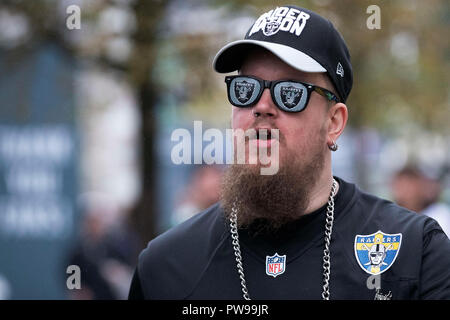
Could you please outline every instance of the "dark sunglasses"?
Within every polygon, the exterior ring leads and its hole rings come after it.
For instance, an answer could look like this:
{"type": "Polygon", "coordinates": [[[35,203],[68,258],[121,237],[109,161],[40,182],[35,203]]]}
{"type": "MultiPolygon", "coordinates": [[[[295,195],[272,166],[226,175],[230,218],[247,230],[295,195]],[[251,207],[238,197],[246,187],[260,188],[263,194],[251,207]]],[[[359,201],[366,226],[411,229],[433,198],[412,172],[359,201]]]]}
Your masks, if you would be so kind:
{"type": "Polygon", "coordinates": [[[235,75],[237,76],[228,76],[224,78],[227,85],[228,98],[231,104],[237,107],[249,107],[255,105],[261,97],[263,92],[266,88],[270,88],[271,97],[275,105],[281,110],[289,112],[300,112],[305,109],[309,101],[312,91],[316,92],[330,101],[340,102],[337,96],[328,90],[314,85],[292,80],[282,80],[270,81],[251,76],[235,75]]]}

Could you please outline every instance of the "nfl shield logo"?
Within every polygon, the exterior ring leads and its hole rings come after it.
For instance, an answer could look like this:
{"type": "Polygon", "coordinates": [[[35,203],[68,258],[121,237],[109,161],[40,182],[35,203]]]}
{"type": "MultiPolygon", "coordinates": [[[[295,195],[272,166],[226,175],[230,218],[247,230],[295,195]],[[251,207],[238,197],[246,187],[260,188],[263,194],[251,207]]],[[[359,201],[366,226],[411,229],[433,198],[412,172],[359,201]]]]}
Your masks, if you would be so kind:
{"type": "Polygon", "coordinates": [[[378,232],[368,235],[356,235],[354,246],[356,259],[360,267],[366,272],[372,275],[380,274],[388,270],[394,263],[399,252],[402,240],[402,233],[394,234],[387,234],[381,231],[376,231],[378,232]]]}
{"type": "Polygon", "coordinates": [[[281,256],[276,253],[272,256],[266,256],[266,274],[275,277],[284,273],[286,268],[286,255],[281,256]]]}

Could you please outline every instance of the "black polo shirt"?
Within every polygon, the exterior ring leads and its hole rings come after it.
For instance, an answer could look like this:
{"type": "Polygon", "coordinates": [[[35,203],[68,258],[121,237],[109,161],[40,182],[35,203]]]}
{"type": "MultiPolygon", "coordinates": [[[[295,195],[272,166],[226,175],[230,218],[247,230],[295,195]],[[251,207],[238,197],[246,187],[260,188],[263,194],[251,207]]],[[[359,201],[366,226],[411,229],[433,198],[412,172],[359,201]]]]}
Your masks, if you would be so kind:
{"type": "MultiPolygon", "coordinates": [[[[362,192],[354,185],[336,177],[340,185],[339,191],[335,198],[335,210],[331,246],[330,299],[374,299],[376,290],[366,284],[370,275],[379,274],[381,287],[380,293],[391,294],[392,299],[450,299],[450,241],[435,220],[409,211],[390,202],[362,192]],[[381,264],[375,266],[369,255],[378,253],[383,260],[381,264]]],[[[222,209],[219,203],[150,241],[147,248],[141,253],[130,290],[129,299],[156,299],[231,300],[242,299],[241,286],[231,239],[229,223],[224,217],[222,209]]],[[[324,206],[271,234],[257,232],[254,226],[239,231],[245,277],[250,297],[255,300],[288,299],[321,299],[323,282],[323,259],[326,206],[324,206]],[[275,255],[286,256],[284,264],[269,268],[268,263],[281,260],[266,259],[275,255]]]]}

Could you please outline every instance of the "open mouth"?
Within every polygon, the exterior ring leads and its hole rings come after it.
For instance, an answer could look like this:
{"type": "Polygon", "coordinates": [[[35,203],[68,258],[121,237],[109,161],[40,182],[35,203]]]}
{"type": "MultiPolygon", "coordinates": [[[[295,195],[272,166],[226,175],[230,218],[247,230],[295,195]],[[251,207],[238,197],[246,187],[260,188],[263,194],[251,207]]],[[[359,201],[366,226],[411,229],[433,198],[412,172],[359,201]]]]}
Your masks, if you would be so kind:
{"type": "Polygon", "coordinates": [[[272,135],[270,130],[264,129],[257,129],[256,132],[256,139],[259,140],[270,140],[272,135]]]}
{"type": "Polygon", "coordinates": [[[273,142],[279,140],[278,137],[279,137],[277,129],[263,128],[254,128],[255,132],[251,135],[250,140],[253,143],[251,144],[255,144],[259,147],[270,147],[273,142]]]}
{"type": "Polygon", "coordinates": [[[279,135],[280,137],[279,130],[280,129],[268,128],[255,128],[256,135],[255,135],[254,139],[261,140],[279,140],[279,135]]]}

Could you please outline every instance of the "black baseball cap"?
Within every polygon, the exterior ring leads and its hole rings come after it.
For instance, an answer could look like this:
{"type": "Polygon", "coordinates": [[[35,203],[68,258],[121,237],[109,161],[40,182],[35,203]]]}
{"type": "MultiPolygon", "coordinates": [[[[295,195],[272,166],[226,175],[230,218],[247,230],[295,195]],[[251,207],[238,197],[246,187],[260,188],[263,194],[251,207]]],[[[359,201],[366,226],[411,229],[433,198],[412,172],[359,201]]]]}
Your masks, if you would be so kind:
{"type": "Polygon", "coordinates": [[[330,21],[310,10],[290,5],[275,8],[261,15],[254,23],[247,32],[244,39],[232,42],[220,49],[213,60],[213,68],[220,73],[227,73],[239,70],[248,52],[256,46],[267,49],[289,65],[304,72],[326,72],[334,85],[341,101],[345,102],[352,88],[353,77],[349,51],[343,38],[330,21]]]}

